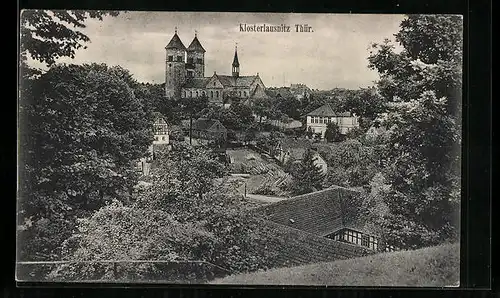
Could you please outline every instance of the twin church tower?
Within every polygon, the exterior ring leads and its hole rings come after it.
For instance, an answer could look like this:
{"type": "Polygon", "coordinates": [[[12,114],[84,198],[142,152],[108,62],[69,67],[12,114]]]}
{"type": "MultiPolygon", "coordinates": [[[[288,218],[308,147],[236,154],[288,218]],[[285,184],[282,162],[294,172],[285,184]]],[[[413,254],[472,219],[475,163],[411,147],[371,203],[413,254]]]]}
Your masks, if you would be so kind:
{"type": "Polygon", "coordinates": [[[249,98],[264,90],[265,87],[258,75],[252,76],[240,76],[238,56],[236,48],[235,51],[232,66],[232,73],[230,76],[226,75],[219,75],[214,72],[213,76],[209,77],[205,77],[205,50],[199,41],[196,33],[190,45],[186,48],[179,37],[176,28],[174,35],[166,47],[165,91],[168,98],[180,98],[206,96],[212,101],[221,101],[228,96],[245,98],[249,98]]]}

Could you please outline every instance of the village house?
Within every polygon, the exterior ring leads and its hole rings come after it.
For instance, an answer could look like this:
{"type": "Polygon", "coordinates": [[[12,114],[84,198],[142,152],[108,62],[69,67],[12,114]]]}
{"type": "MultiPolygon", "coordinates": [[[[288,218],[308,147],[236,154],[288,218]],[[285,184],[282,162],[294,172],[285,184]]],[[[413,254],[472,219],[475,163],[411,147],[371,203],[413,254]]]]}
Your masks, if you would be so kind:
{"type": "Polygon", "coordinates": [[[311,95],[312,92],[311,89],[304,84],[291,84],[290,88],[290,92],[292,93],[295,98],[301,101],[305,99],[309,99],[311,95]]]}
{"type": "Polygon", "coordinates": [[[286,226],[306,232],[321,237],[358,246],[375,252],[392,251],[397,249],[395,247],[386,245],[382,241],[378,232],[373,230],[360,212],[360,208],[362,203],[362,193],[358,191],[337,186],[333,186],[326,189],[298,196],[285,200],[267,205],[256,209],[257,214],[264,215],[267,220],[277,224],[286,226]]]}
{"type": "Polygon", "coordinates": [[[192,129],[192,134],[193,138],[205,140],[214,140],[212,141],[221,140],[227,140],[227,130],[222,123],[218,120],[204,118],[200,118],[193,122],[192,129]]]}
{"type": "Polygon", "coordinates": [[[327,124],[332,122],[337,124],[339,127],[340,133],[345,135],[351,130],[356,127],[359,127],[358,117],[350,112],[346,112],[338,113],[334,111],[330,104],[326,104],[305,115],[306,116],[306,129],[316,134],[319,133],[321,134],[321,138],[324,138],[327,126],[327,124]]]}
{"type": "Polygon", "coordinates": [[[169,128],[167,123],[161,114],[162,113],[154,112],[153,132],[154,138],[152,144],[148,148],[148,156],[141,158],[137,163],[137,171],[142,173],[144,175],[148,175],[151,163],[155,158],[155,153],[165,147],[169,148],[168,147],[170,143],[169,132],[169,128]]]}

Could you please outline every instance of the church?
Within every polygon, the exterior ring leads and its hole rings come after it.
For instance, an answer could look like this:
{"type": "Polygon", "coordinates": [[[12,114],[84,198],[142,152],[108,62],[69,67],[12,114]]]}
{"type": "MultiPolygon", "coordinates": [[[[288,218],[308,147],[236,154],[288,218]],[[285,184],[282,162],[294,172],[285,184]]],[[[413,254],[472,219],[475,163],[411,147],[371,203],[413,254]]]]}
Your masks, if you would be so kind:
{"type": "Polygon", "coordinates": [[[212,76],[205,77],[205,51],[196,34],[187,49],[179,37],[176,29],[174,34],[170,41],[165,48],[166,52],[165,89],[167,98],[172,98],[176,99],[183,98],[200,97],[204,96],[208,98],[209,102],[222,105],[229,103],[233,100],[237,99],[243,102],[249,103],[252,99],[266,97],[265,88],[266,88],[258,74],[249,76],[244,76],[240,75],[240,64],[238,58],[237,48],[235,48],[233,60],[231,67],[231,75],[217,74],[215,71],[212,76]]]}

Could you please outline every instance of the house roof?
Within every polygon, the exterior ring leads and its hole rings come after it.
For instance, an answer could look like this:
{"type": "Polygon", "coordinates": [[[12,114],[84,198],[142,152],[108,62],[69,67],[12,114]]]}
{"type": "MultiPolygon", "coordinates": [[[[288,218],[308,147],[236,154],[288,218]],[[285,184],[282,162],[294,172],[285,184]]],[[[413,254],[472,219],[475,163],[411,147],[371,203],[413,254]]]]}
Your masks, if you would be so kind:
{"type": "Polygon", "coordinates": [[[192,128],[196,130],[210,130],[215,124],[219,124],[221,128],[221,129],[218,130],[226,130],[226,128],[221,124],[219,120],[209,119],[203,118],[201,118],[193,122],[193,126],[192,128]]]}
{"type": "Polygon", "coordinates": [[[170,41],[165,48],[166,49],[175,49],[182,50],[186,51],[186,48],[182,42],[176,32],[170,41]]]}
{"type": "Polygon", "coordinates": [[[344,112],[340,113],[334,112],[334,111],[330,104],[326,104],[306,114],[306,116],[311,116],[330,117],[350,117],[352,116],[350,112],[344,112]]]}
{"type": "Polygon", "coordinates": [[[257,77],[258,76],[240,76],[236,77],[228,75],[217,75],[218,78],[221,83],[224,87],[250,87],[251,85],[257,77]]]}
{"type": "Polygon", "coordinates": [[[187,49],[188,52],[200,52],[204,53],[206,52],[197,38],[197,36],[196,35],[187,49]]]}
{"type": "Polygon", "coordinates": [[[210,77],[204,77],[202,78],[192,78],[187,81],[183,86],[183,88],[205,88],[208,83],[210,79],[210,77]]]}
{"type": "Polygon", "coordinates": [[[349,228],[362,231],[363,226],[359,218],[359,213],[358,209],[360,205],[359,199],[361,192],[337,186],[332,187],[319,191],[298,196],[289,199],[254,209],[259,214],[266,216],[268,220],[273,222],[291,227],[320,236],[325,236],[344,228],[349,228]]]}

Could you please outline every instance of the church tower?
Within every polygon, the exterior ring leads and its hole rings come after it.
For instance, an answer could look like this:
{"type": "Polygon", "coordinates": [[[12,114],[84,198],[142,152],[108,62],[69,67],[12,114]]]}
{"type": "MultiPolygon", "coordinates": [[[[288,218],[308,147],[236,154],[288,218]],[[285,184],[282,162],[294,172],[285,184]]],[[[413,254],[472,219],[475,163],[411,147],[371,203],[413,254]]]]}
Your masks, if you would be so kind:
{"type": "Polygon", "coordinates": [[[232,66],[232,76],[236,78],[239,76],[239,64],[237,52],[237,47],[235,47],[235,52],[233,61],[232,66]]]}
{"type": "Polygon", "coordinates": [[[180,98],[181,86],[185,83],[186,79],[186,68],[185,64],[186,48],[182,42],[177,34],[177,27],[175,30],[175,34],[165,48],[166,50],[166,61],[165,82],[166,96],[169,98],[180,98]]]}
{"type": "Polygon", "coordinates": [[[187,62],[186,66],[187,74],[188,79],[192,77],[197,78],[203,78],[205,74],[204,71],[204,56],[205,50],[202,46],[197,37],[197,33],[195,31],[195,36],[193,40],[187,49],[187,62]]]}

